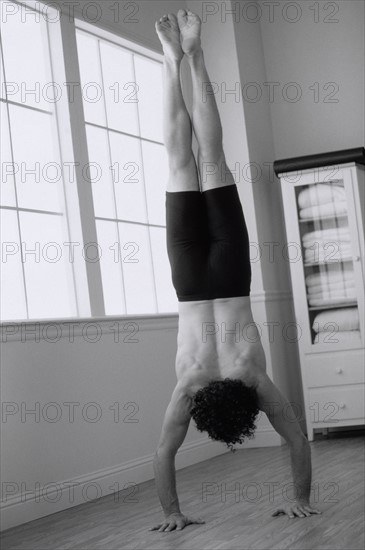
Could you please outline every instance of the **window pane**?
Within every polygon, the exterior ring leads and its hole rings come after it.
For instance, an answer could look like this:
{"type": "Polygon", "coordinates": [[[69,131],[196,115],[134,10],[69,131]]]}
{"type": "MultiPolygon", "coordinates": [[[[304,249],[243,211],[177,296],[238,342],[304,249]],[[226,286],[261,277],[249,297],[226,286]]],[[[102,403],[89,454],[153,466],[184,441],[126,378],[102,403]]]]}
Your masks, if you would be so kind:
{"type": "Polygon", "coordinates": [[[108,127],[138,136],[138,126],[137,103],[136,85],[133,70],[133,55],[117,46],[101,41],[100,46],[102,65],[102,69],[107,111],[108,127]]]}
{"type": "Polygon", "coordinates": [[[344,181],[339,179],[335,182],[327,181],[296,186],[297,210],[300,223],[301,243],[301,249],[303,256],[311,338],[311,344],[323,343],[318,327],[325,309],[330,308],[331,320],[338,328],[336,321],[344,306],[356,306],[350,309],[355,313],[358,306],[358,301],[353,260],[353,254],[349,223],[349,212],[344,181]]]}
{"type": "Polygon", "coordinates": [[[4,206],[16,206],[14,182],[14,174],[13,176],[14,167],[12,162],[10,138],[9,135],[9,131],[7,107],[5,103],[1,102],[1,114],[0,135],[0,147],[1,169],[1,181],[0,204],[4,206]]]}
{"type": "Polygon", "coordinates": [[[17,217],[17,213],[13,211],[0,210],[1,218],[1,268],[0,272],[1,276],[1,320],[27,319],[25,294],[22,267],[19,235],[17,217]]]}
{"type": "Polygon", "coordinates": [[[88,145],[89,161],[97,166],[91,166],[89,176],[92,181],[92,186],[95,214],[97,217],[116,218],[115,203],[113,193],[112,173],[110,167],[110,158],[108,140],[108,131],[87,125],[86,129],[88,145]]]}
{"type": "Polygon", "coordinates": [[[158,304],[158,312],[176,312],[178,307],[176,293],[171,280],[171,270],[167,254],[166,241],[166,229],[151,227],[150,230],[153,259],[153,264],[154,270],[158,304]]]}
{"type": "Polygon", "coordinates": [[[77,30],[77,45],[79,61],[81,85],[85,118],[86,121],[101,125],[106,126],[105,112],[104,93],[102,83],[98,43],[98,39],[77,30]]]}
{"type": "Polygon", "coordinates": [[[120,223],[119,228],[121,243],[121,250],[123,261],[123,268],[125,287],[127,306],[127,314],[155,313],[156,311],[154,296],[155,296],[151,259],[151,254],[149,241],[148,228],[144,226],[124,223],[120,223]]]}
{"type": "Polygon", "coordinates": [[[110,221],[96,220],[98,240],[102,250],[101,267],[105,306],[107,315],[156,313],[160,311],[177,311],[177,299],[172,284],[165,242],[165,228],[151,232],[147,224],[165,225],[165,193],[168,174],[166,153],[162,143],[162,65],[102,39],[98,40],[81,31],[77,31],[79,57],[82,85],[92,81],[104,87],[103,105],[105,113],[98,107],[87,105],[83,93],[87,128],[89,161],[99,164],[101,178],[92,184],[96,218],[110,218],[110,221]],[[107,127],[109,131],[90,127],[89,122],[107,127]],[[156,261],[154,274],[151,245],[156,261]],[[146,138],[158,142],[162,145],[145,141],[146,138]],[[159,297],[156,296],[155,277],[158,289],[159,297]],[[127,220],[120,223],[112,220],[127,220]]]}
{"type": "MultiPolygon", "coordinates": [[[[75,300],[72,271],[72,264],[69,259],[69,249],[62,244],[68,241],[65,230],[63,217],[43,214],[36,214],[25,212],[20,212],[20,226],[23,244],[23,251],[25,274],[29,314],[29,318],[54,318],[76,316],[77,312],[75,300]]],[[[75,254],[80,253],[76,247],[75,254]]]]}
{"type": "Polygon", "coordinates": [[[5,80],[3,62],[3,58],[1,44],[0,42],[0,96],[1,98],[5,98],[5,80]]]}
{"type": "Polygon", "coordinates": [[[101,271],[106,315],[112,315],[125,314],[126,312],[123,288],[123,282],[121,262],[121,257],[119,244],[118,227],[116,222],[102,221],[96,221],[97,229],[98,243],[101,248],[101,271]]]}
{"type": "Polygon", "coordinates": [[[62,175],[61,167],[54,143],[53,124],[52,116],[9,104],[9,109],[15,168],[19,168],[15,176],[18,195],[19,207],[60,212],[64,211],[62,175]]]}
{"type": "Polygon", "coordinates": [[[165,208],[165,194],[168,175],[168,168],[166,152],[164,146],[147,142],[142,142],[143,158],[147,200],[149,223],[160,225],[166,225],[165,208]]]}
{"type": "Polygon", "coordinates": [[[47,33],[47,24],[45,18],[39,14],[27,11],[23,6],[15,5],[19,8],[7,17],[1,29],[4,55],[5,75],[8,88],[8,99],[17,102],[48,110],[51,110],[53,94],[53,87],[46,86],[52,81],[49,63],[49,47],[47,33]]]}
{"type": "Polygon", "coordinates": [[[134,55],[135,62],[136,80],[138,87],[138,104],[140,121],[141,135],[146,138],[161,142],[163,142],[162,109],[162,99],[163,95],[162,84],[162,64],[140,56],[134,55]]]}
{"type": "Polygon", "coordinates": [[[147,217],[143,177],[143,170],[140,152],[140,140],[138,139],[110,132],[110,142],[112,155],[113,173],[117,210],[117,216],[119,219],[142,222],[147,222],[147,217]]]}

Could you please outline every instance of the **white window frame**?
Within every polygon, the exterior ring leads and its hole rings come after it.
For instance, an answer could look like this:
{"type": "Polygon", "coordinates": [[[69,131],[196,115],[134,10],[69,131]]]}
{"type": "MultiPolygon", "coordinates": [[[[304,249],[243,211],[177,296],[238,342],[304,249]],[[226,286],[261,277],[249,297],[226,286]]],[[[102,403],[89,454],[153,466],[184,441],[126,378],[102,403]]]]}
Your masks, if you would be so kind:
{"type": "MultiPolygon", "coordinates": [[[[163,60],[163,55],[133,42],[133,47],[131,47],[131,40],[126,39],[106,30],[84,21],[76,16],[73,24],[73,28],[76,38],[76,31],[79,30],[109,43],[123,48],[133,54],[137,54],[162,64],[163,60]]],[[[89,220],[90,225],[92,223],[96,225],[96,220],[101,220],[130,223],[137,223],[147,228],[152,227],[166,227],[147,222],[145,223],[110,218],[106,219],[95,216],[94,220],[89,220]]],[[[153,272],[154,288],[154,300],[156,311],[158,308],[157,291],[155,281],[155,272],[153,268],[154,259],[153,258],[150,234],[148,230],[150,249],[150,260],[153,272]]],[[[143,140],[149,141],[163,146],[162,142],[156,141],[151,139],[143,138],[139,131],[139,136],[132,136],[139,140],[140,146],[143,140]]],[[[85,121],[85,118],[82,124],[101,128],[110,131],[109,128],[85,121]]],[[[163,313],[154,313],[149,315],[166,315],[163,313]]],[[[78,73],[78,82],[81,82],[80,73],[78,73]]],[[[128,317],[131,317],[135,314],[124,314],[128,317]]],[[[138,115],[138,126],[140,126],[140,121],[138,115]]],[[[125,135],[129,135],[128,133],[118,132],[125,135]]],[[[142,164],[142,173],[144,169],[142,164]]],[[[122,279],[124,279],[123,272],[122,279]]]]}
{"type": "MultiPolygon", "coordinates": [[[[46,14],[40,12],[40,2],[33,0],[12,0],[8,2],[17,5],[26,10],[26,17],[32,16],[32,12],[37,13],[47,21],[47,30],[49,45],[48,55],[52,80],[58,83],[66,83],[66,78],[63,63],[58,54],[63,51],[63,38],[60,25],[57,21],[61,22],[61,12],[52,6],[47,6],[46,14]],[[47,19],[57,22],[52,25],[47,19]]],[[[69,104],[65,88],[59,100],[54,103],[54,112],[60,162],[63,167],[64,160],[71,163],[75,162],[73,148],[68,137],[71,133],[69,115],[69,104]]],[[[90,308],[90,300],[91,296],[88,290],[88,280],[92,271],[82,257],[75,254],[75,260],[72,266],[76,304],[76,309],[79,317],[92,315],[95,308],[90,308]]],[[[64,186],[65,202],[65,214],[71,242],[82,243],[82,227],[80,223],[80,214],[78,210],[78,199],[77,190],[76,186],[64,186]]],[[[6,98],[4,102],[8,104],[19,104],[6,98]]],[[[32,323],[38,319],[33,318],[24,320],[32,323]]],[[[4,320],[3,324],[10,322],[4,320]]],[[[100,307],[98,311],[103,311],[100,307]]]]}
{"type": "MultiPolygon", "coordinates": [[[[80,86],[74,86],[73,101],[69,101],[65,92],[60,100],[55,103],[61,162],[65,159],[69,162],[75,163],[76,186],[65,186],[66,204],[71,241],[83,245],[98,242],[91,184],[83,178],[83,169],[89,162],[83,102],[80,86]]],[[[14,3],[39,12],[40,3],[47,5],[47,13],[55,23],[48,26],[52,75],[55,82],[62,83],[81,83],[77,49],[76,28],[84,31],[97,37],[153,60],[162,63],[164,55],[145,47],[130,39],[126,39],[99,26],[85,22],[75,14],[75,18],[70,18],[69,14],[63,13],[61,8],[53,3],[50,6],[46,0],[9,0],[14,3]],[[63,62],[55,62],[55,55],[62,50],[63,62]]],[[[74,265],[74,277],[79,317],[56,318],[57,322],[64,320],[66,322],[79,321],[90,318],[104,320],[116,318],[128,319],[137,318],[157,318],[176,317],[178,312],[145,314],[139,315],[132,314],[106,315],[104,301],[100,262],[86,262],[80,254],[75,254],[74,265]]],[[[22,320],[22,323],[45,323],[46,319],[32,319],[22,320]]],[[[14,321],[2,321],[0,325],[8,325],[14,321]]]]}

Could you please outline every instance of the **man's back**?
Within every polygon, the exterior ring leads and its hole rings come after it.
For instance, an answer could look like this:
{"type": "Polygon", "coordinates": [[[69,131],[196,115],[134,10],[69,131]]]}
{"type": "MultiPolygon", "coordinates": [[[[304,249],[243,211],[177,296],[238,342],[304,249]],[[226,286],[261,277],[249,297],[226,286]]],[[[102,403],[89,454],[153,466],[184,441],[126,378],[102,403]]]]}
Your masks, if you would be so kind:
{"type": "Polygon", "coordinates": [[[179,319],[178,346],[176,358],[176,373],[178,381],[187,376],[199,377],[209,379],[221,379],[234,376],[241,377],[247,372],[248,362],[245,366],[245,358],[255,356],[262,347],[259,333],[253,319],[249,296],[179,303],[179,319]]]}

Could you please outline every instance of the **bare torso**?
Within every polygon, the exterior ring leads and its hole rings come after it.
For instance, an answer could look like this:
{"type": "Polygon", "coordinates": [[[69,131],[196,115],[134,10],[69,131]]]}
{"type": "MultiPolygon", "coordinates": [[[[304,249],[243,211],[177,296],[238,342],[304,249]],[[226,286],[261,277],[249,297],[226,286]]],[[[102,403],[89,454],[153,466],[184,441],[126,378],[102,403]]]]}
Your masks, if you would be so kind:
{"type": "Polygon", "coordinates": [[[228,378],[239,378],[249,385],[255,385],[255,379],[259,369],[265,369],[265,357],[258,330],[253,318],[249,296],[193,302],[179,302],[179,321],[178,346],[175,369],[178,381],[185,381],[191,395],[210,381],[228,378]]]}

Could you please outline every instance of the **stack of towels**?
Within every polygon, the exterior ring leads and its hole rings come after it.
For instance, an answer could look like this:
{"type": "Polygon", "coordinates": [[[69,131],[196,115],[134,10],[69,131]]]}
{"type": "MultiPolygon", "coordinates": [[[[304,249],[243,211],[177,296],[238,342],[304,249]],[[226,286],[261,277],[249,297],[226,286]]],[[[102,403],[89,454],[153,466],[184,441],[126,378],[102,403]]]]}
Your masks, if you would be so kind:
{"type": "Polygon", "coordinates": [[[345,302],[353,302],[356,298],[355,282],[353,268],[351,264],[341,264],[336,266],[329,266],[327,270],[323,272],[309,274],[305,278],[307,289],[307,298],[310,306],[320,306],[331,305],[345,302]]]}
{"type": "Polygon", "coordinates": [[[310,185],[301,191],[298,195],[299,216],[303,219],[310,218],[314,218],[323,216],[343,214],[347,212],[347,206],[345,190],[343,186],[330,183],[327,184],[321,183],[310,185]]]}
{"type": "Polygon", "coordinates": [[[353,307],[352,308],[334,309],[321,312],[315,317],[312,327],[316,334],[314,340],[313,344],[321,343],[328,344],[339,343],[360,340],[360,329],[358,308],[353,307]]]}
{"type": "Polygon", "coordinates": [[[337,262],[346,258],[351,258],[352,254],[351,244],[351,240],[348,226],[318,230],[309,232],[303,235],[302,241],[304,249],[304,263],[319,262],[337,262]]]}

